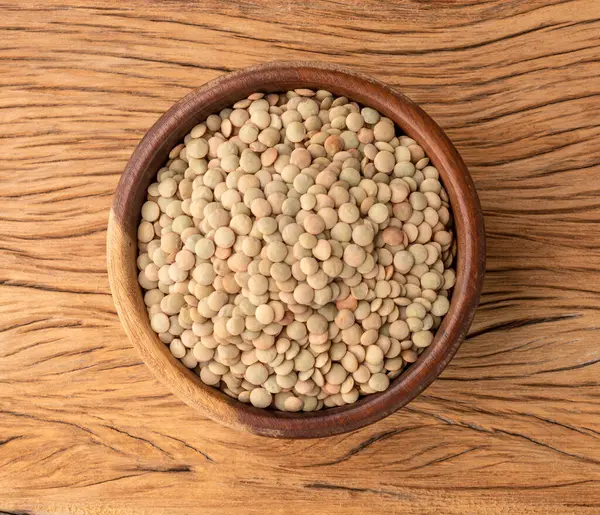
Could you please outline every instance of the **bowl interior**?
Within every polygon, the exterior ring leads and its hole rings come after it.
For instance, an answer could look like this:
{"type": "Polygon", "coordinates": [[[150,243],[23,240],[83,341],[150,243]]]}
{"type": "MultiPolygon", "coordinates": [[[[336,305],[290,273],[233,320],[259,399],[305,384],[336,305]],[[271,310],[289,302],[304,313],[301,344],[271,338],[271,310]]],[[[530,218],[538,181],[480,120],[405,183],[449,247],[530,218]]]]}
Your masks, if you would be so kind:
{"type": "Polygon", "coordinates": [[[485,255],[483,220],[475,188],[463,162],[453,145],[435,122],[409,99],[376,80],[336,66],[292,62],[261,65],[219,77],[189,94],[165,113],[146,134],[135,150],[118,185],[110,217],[107,243],[109,277],[117,310],[128,335],[153,373],[187,403],[214,419],[229,426],[267,436],[301,438],[326,436],[354,430],[386,416],[412,400],[434,380],[452,358],[467,332],[477,306],[482,285],[485,255]],[[260,409],[242,403],[211,387],[204,385],[197,376],[174,357],[151,329],[137,278],[137,228],[147,188],[166,161],[170,151],[192,128],[211,114],[231,105],[256,91],[270,92],[301,88],[327,90],[376,109],[394,121],[404,133],[419,142],[438,170],[449,195],[457,241],[456,282],[449,311],[435,335],[434,340],[418,360],[393,381],[387,391],[363,397],[351,405],[314,412],[289,413],[260,409]]]}

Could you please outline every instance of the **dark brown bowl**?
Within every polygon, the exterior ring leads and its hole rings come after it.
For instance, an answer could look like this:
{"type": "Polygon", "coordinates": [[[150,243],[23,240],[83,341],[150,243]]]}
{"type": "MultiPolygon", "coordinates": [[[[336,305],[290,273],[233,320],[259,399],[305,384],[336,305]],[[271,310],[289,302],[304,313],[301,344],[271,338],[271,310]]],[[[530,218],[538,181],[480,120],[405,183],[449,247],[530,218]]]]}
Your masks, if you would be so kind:
{"type": "Polygon", "coordinates": [[[271,437],[304,438],[329,436],[358,429],[391,414],[412,400],[433,382],[453,357],[467,332],[479,301],[485,266],[485,244],[483,218],[474,185],[466,167],[456,149],[438,125],[421,109],[409,99],[378,80],[337,66],[308,62],[274,62],[240,70],[220,77],[193,91],[168,110],[152,127],[137,146],[118,184],[109,220],[107,242],[109,277],[113,296],[120,319],[130,339],[151,371],[185,402],[214,420],[233,428],[271,437]],[[167,159],[170,150],[197,124],[211,114],[231,105],[255,91],[270,92],[297,88],[325,89],[376,109],[394,121],[404,132],[420,144],[439,171],[450,198],[458,244],[457,277],[449,310],[436,334],[433,342],[420,357],[395,380],[387,391],[363,397],[354,404],[313,412],[289,413],[255,408],[231,398],[218,390],[203,384],[197,376],[172,355],[151,328],[137,277],[137,228],[147,188],[167,159]]]}

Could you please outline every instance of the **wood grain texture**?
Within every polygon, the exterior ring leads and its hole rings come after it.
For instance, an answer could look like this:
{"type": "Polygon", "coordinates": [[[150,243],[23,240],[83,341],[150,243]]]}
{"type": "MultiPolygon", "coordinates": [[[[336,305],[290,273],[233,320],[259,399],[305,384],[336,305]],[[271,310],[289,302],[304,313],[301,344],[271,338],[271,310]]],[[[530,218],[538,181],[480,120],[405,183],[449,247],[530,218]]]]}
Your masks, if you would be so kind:
{"type": "Polygon", "coordinates": [[[303,61],[276,61],[225,74],[195,90],[171,107],[144,136],[128,162],[115,193],[107,229],[107,259],[109,282],[119,317],[128,336],[154,375],[185,402],[211,418],[232,428],[270,437],[307,438],[330,436],[355,430],[379,420],[401,408],[427,388],[452,359],[467,333],[479,301],[485,266],[485,246],[483,216],[473,182],[460,155],[437,124],[408,98],[373,78],[336,65],[303,61]],[[205,386],[198,376],[174,358],[152,329],[138,282],[137,255],[137,236],[141,208],[146,199],[144,193],[168,158],[169,153],[191,129],[209,116],[257,91],[286,91],[302,87],[317,90],[323,89],[374,108],[394,121],[406,135],[418,141],[439,171],[450,200],[457,239],[456,283],[452,291],[452,303],[433,341],[416,363],[403,372],[385,392],[364,397],[354,404],[307,413],[289,413],[260,409],[238,402],[214,388],[205,386]]]}
{"type": "Polygon", "coordinates": [[[600,509],[600,450],[598,313],[600,136],[600,4],[594,0],[379,2],[268,2],[80,2],[4,2],[0,7],[0,310],[0,513],[265,513],[332,514],[397,513],[598,513],[600,509]],[[318,59],[349,66],[391,83],[421,105],[450,136],[470,169],[479,192],[486,221],[488,262],[482,302],[467,340],[443,375],[419,398],[397,414],[355,433],[322,440],[276,441],[231,431],[199,416],[155,380],[126,339],[110,297],[104,257],[107,219],[114,188],[137,141],[167,108],[193,88],[223,73],[269,59],[318,59]]]}

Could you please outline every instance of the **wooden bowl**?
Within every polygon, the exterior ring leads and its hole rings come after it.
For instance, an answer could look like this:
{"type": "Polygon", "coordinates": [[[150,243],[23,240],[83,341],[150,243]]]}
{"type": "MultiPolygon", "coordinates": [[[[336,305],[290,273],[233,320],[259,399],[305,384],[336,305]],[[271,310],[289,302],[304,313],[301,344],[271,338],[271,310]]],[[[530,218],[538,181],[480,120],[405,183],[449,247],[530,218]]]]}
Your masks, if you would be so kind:
{"type": "Polygon", "coordinates": [[[340,67],[310,62],[274,62],[248,68],[222,76],[193,91],[168,110],[145,135],[135,150],[117,187],[109,220],[107,242],[109,279],[118,314],[129,337],[152,372],[185,402],[214,420],[233,428],[271,437],[299,438],[322,437],[355,430],[389,415],[415,398],[442,372],[457,350],[468,330],[478,303],[484,275],[485,247],[483,219],[477,194],[467,169],[456,149],[438,125],[413,102],[378,80],[340,67]],[[137,228],[147,188],[167,159],[169,152],[193,127],[207,117],[256,91],[271,92],[297,88],[325,89],[376,109],[394,121],[404,132],[420,144],[438,169],[450,199],[458,245],[456,280],[450,308],[432,343],[413,365],[406,369],[385,392],[369,395],[350,405],[313,412],[290,413],[254,408],[229,397],[218,390],[203,384],[198,377],[170,353],[151,328],[137,277],[137,228]]]}

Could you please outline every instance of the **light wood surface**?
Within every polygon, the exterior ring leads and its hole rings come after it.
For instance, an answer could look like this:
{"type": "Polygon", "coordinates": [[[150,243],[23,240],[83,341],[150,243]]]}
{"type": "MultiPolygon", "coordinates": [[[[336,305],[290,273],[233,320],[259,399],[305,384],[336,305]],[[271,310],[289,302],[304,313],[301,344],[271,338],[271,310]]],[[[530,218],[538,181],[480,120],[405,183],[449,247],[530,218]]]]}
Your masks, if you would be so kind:
{"type": "Polygon", "coordinates": [[[99,514],[173,513],[234,514],[497,513],[596,513],[600,512],[599,318],[600,125],[600,3],[596,1],[316,2],[80,2],[3,2],[0,14],[0,512],[99,514]],[[470,169],[479,192],[486,221],[488,264],[482,303],[468,338],[439,380],[401,412],[356,433],[321,440],[279,441],[238,433],[200,417],[153,378],[123,334],[110,296],[104,255],[108,211],[117,181],[136,143],[163,111],[193,88],[226,71],[273,59],[316,59],[347,65],[391,83],[423,106],[450,136],[470,169]]]}

